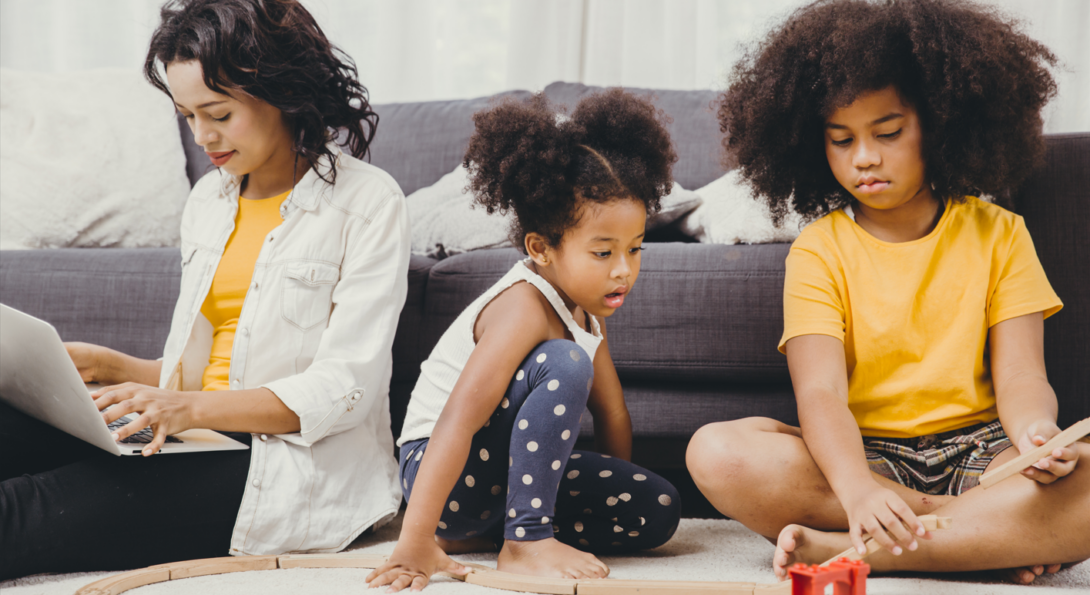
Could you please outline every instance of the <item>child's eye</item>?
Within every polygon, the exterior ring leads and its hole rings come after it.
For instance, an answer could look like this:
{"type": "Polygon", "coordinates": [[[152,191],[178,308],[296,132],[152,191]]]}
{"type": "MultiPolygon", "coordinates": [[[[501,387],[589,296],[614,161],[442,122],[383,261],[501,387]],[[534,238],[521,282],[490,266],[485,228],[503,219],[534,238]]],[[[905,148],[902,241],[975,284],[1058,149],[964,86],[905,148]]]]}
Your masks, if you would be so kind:
{"type": "Polygon", "coordinates": [[[611,251],[606,251],[602,252],[592,252],[592,254],[599,258],[606,258],[610,256],[611,255],[611,251]]]}
{"type": "Polygon", "coordinates": [[[213,117],[212,119],[215,121],[220,122],[227,121],[231,115],[231,113],[228,113],[221,118],[217,118],[213,117]]]}
{"type": "Polygon", "coordinates": [[[896,138],[900,134],[903,129],[899,129],[891,133],[879,135],[880,138],[891,138],[889,139],[896,138]]]}
{"type": "Polygon", "coordinates": [[[831,139],[830,143],[836,146],[847,146],[852,140],[852,138],[846,138],[848,139],[839,140],[831,139]]]}
{"type": "Polygon", "coordinates": [[[630,249],[630,253],[633,254],[637,254],[645,249],[643,246],[641,246],[630,249]]]}

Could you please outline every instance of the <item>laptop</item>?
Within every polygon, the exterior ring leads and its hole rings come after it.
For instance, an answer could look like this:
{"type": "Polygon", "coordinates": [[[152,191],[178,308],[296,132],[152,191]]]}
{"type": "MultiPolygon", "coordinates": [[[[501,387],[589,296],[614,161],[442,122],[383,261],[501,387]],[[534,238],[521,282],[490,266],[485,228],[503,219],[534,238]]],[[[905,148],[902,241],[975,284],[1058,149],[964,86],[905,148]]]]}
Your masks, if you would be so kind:
{"type": "MultiPolygon", "coordinates": [[[[141,455],[142,449],[152,438],[150,427],[116,442],[111,436],[112,430],[136,418],[138,414],[130,414],[107,426],[90,395],[100,386],[84,384],[54,327],[46,322],[0,303],[0,401],[26,414],[115,455],[141,455]]],[[[211,430],[191,429],[169,437],[158,453],[182,453],[249,449],[248,445],[211,430]]]]}

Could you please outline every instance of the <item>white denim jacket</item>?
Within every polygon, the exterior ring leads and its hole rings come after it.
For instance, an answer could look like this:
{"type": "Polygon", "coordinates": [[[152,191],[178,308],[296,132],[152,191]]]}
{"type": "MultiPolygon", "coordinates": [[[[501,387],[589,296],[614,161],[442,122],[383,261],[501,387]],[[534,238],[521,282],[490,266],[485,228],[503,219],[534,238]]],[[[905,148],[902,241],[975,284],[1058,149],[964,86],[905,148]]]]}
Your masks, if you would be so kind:
{"type": "MultiPolygon", "coordinates": [[[[229,379],[232,389],[268,388],[300,417],[301,432],[281,435],[254,435],[249,473],[228,553],[242,555],[340,551],[365,529],[395,516],[401,499],[388,404],[394,335],[407,290],[410,235],[405,199],[398,185],[388,174],[331,146],[336,156],[336,185],[327,184],[312,170],[301,179],[281,207],[282,223],[265,237],[241,311],[232,351],[229,379]]],[[[203,371],[209,362],[213,327],[200,311],[234,226],[241,179],[215,170],[197,181],[185,207],[181,229],[182,272],[180,293],[164,352],[160,386],[174,390],[200,391],[203,371]]],[[[323,159],[317,168],[329,171],[323,159]]]]}

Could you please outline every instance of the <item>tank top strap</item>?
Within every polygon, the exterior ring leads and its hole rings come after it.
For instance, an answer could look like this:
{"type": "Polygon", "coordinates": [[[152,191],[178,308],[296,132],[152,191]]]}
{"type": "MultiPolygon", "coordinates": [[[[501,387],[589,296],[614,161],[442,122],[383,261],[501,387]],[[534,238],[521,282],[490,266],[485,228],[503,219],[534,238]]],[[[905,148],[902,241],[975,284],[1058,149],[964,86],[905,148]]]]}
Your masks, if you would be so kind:
{"type": "MultiPolygon", "coordinates": [[[[545,296],[573,336],[578,338],[582,335],[595,340],[594,344],[595,348],[602,337],[598,320],[593,316],[589,316],[591,327],[591,332],[589,332],[576,322],[571,312],[565,304],[553,286],[546,280],[532,270],[529,265],[531,261],[528,257],[516,266],[524,280],[534,286],[545,296]]],[[[584,343],[577,340],[577,343],[584,343]]],[[[589,354],[593,357],[593,353],[589,354]]]]}

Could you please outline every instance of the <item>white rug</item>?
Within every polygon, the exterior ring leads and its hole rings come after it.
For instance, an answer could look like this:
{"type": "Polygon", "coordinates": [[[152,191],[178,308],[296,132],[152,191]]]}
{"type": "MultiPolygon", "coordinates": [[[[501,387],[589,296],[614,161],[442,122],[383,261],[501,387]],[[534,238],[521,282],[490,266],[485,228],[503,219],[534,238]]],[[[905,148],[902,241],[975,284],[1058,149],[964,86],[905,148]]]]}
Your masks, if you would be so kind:
{"type": "MultiPolygon", "coordinates": [[[[772,582],[775,578],[769,566],[774,546],[734,521],[685,519],[671,542],[660,548],[635,556],[603,558],[612,570],[612,578],[670,580],[707,580],[772,582]]],[[[325,595],[333,593],[368,593],[364,579],[370,571],[350,569],[289,569],[201,577],[150,585],[129,592],[140,595],[262,595],[280,593],[295,595],[325,595]]],[[[1044,595],[1090,591],[1090,562],[1053,575],[1038,578],[1034,585],[1026,587],[995,582],[987,575],[960,576],[956,579],[910,578],[880,578],[868,580],[868,594],[939,595],[1044,595]]],[[[40,575],[0,583],[2,595],[70,595],[82,586],[109,574],[104,572],[57,575],[40,575]]],[[[361,537],[349,547],[350,551],[391,553],[400,528],[400,517],[373,535],[361,537]]],[[[438,578],[424,590],[432,595],[497,595],[506,592],[462,583],[450,579],[438,578]]],[[[494,565],[496,555],[477,554],[457,557],[462,560],[494,565]]]]}

